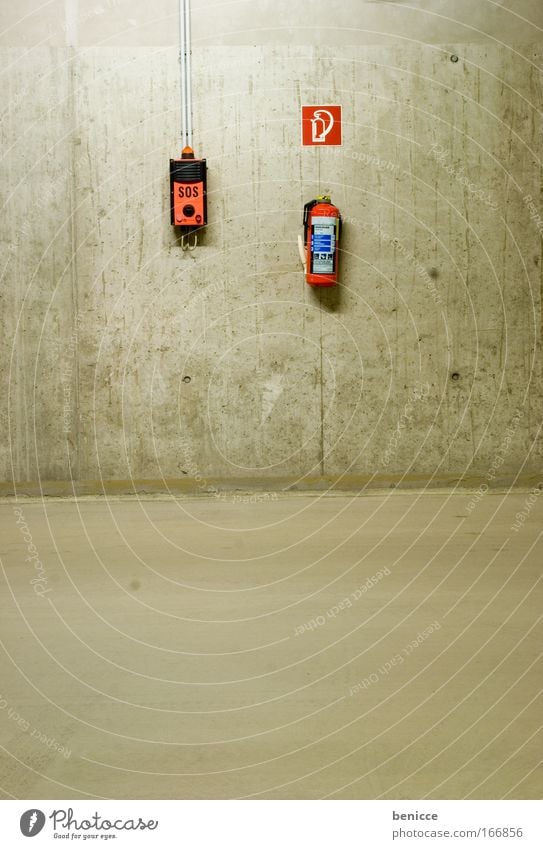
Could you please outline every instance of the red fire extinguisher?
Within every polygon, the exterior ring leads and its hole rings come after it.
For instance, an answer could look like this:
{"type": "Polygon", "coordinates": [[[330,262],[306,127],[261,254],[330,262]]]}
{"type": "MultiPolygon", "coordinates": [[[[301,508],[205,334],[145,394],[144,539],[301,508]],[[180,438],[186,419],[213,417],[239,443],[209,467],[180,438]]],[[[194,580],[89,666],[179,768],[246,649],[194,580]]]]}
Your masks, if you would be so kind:
{"type": "Polygon", "coordinates": [[[306,282],[311,285],[329,287],[338,283],[338,275],[339,246],[341,231],[341,215],[339,209],[332,204],[330,196],[321,196],[304,205],[304,242],[306,282]]]}

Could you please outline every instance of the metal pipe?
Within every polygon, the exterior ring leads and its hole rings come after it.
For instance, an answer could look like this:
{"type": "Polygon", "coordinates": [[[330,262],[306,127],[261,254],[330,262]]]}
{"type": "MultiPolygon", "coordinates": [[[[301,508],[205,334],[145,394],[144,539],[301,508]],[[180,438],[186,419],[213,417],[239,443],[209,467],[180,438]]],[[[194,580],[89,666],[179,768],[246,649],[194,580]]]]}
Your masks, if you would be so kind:
{"type": "Polygon", "coordinates": [[[181,117],[181,132],[182,148],[186,145],[187,130],[186,113],[186,40],[185,17],[185,0],[179,0],[179,51],[180,73],[180,95],[181,117]]]}
{"type": "Polygon", "coordinates": [[[188,145],[192,148],[193,135],[192,120],[192,78],[191,55],[191,11],[190,0],[184,0],[185,8],[186,65],[186,99],[187,121],[187,131],[188,145]]]}
{"type": "Polygon", "coordinates": [[[179,0],[179,29],[180,51],[179,55],[180,63],[180,90],[182,146],[192,147],[193,130],[192,125],[192,82],[191,59],[191,21],[190,0],[179,0]]]}

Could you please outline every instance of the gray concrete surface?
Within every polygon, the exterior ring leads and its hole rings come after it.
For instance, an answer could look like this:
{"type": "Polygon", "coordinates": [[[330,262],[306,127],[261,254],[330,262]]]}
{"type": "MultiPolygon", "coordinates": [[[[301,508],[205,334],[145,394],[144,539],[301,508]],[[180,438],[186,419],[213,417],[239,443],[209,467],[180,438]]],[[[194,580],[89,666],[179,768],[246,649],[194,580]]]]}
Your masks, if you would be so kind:
{"type": "MultiPolygon", "coordinates": [[[[341,47],[346,45],[391,44],[406,40],[419,44],[448,42],[521,44],[532,42],[543,24],[543,9],[538,0],[448,0],[355,0],[313,0],[306,6],[297,6],[284,0],[192,0],[194,41],[199,46],[238,46],[300,44],[341,47]]],[[[177,42],[177,0],[155,0],[152,5],[136,0],[52,0],[44,6],[33,0],[21,0],[16,6],[5,5],[0,11],[0,44],[34,46],[38,44],[61,47],[67,43],[85,47],[106,43],[113,46],[169,46],[177,42]]]]}
{"type": "Polygon", "coordinates": [[[536,219],[541,187],[541,3],[335,3],[314,3],[310,23],[304,10],[268,3],[195,3],[194,81],[196,152],[208,158],[210,223],[197,251],[184,255],[168,225],[168,159],[179,152],[175,3],[102,3],[4,4],[2,32],[3,121],[2,130],[3,275],[0,296],[1,415],[0,480],[22,482],[126,480],[189,480],[196,489],[205,481],[241,478],[270,486],[278,479],[296,482],[345,475],[438,480],[470,474],[486,482],[493,466],[505,482],[541,470],[541,221],[536,219]],[[303,283],[296,243],[304,200],[328,189],[346,217],[339,290],[318,296],[303,283]],[[339,101],[344,107],[344,146],[339,150],[303,150],[299,147],[301,102],[339,101]]]}
{"type": "Polygon", "coordinates": [[[0,794],[2,798],[499,798],[542,798],[541,591],[543,480],[535,491],[485,494],[445,491],[351,497],[224,494],[221,498],[4,501],[0,504],[2,611],[0,626],[3,670],[0,687],[0,794]]]}

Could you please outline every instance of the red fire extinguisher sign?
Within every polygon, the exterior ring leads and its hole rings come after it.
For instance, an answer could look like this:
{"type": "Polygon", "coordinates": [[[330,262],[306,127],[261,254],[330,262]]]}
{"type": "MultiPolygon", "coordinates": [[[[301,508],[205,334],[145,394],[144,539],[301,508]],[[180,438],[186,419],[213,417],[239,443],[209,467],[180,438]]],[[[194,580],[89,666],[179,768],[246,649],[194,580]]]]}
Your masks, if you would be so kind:
{"type": "Polygon", "coordinates": [[[302,105],[302,146],[338,146],[342,144],[342,111],[340,105],[311,106],[302,105]]]}

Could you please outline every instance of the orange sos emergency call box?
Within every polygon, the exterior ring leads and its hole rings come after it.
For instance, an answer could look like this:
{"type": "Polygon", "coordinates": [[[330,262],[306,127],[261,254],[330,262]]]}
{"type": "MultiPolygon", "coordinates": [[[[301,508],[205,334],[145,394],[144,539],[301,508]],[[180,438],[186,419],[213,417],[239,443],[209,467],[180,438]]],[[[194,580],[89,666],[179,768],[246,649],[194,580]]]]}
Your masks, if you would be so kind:
{"type": "Polygon", "coordinates": [[[193,153],[183,153],[181,159],[170,159],[170,189],[171,211],[171,225],[183,227],[187,232],[206,226],[207,221],[207,168],[205,159],[195,159],[193,153]]]}

